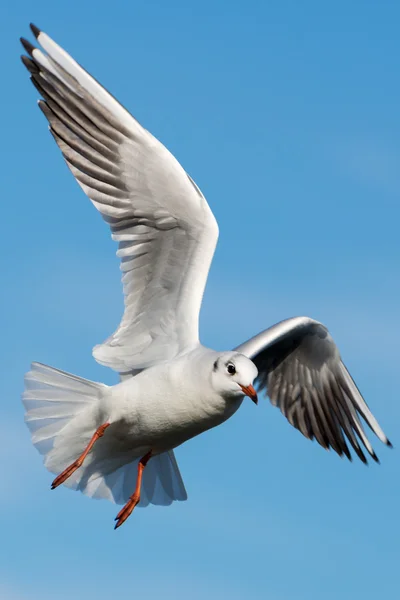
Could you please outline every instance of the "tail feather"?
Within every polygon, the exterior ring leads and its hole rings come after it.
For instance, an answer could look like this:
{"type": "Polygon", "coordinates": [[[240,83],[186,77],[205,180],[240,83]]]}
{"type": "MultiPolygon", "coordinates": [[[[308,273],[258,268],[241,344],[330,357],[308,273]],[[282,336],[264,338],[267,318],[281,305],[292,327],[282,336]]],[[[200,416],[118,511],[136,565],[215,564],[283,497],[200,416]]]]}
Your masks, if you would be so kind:
{"type": "MultiPolygon", "coordinates": [[[[183,501],[187,499],[187,494],[173,451],[169,451],[155,456],[148,462],[143,474],[141,493],[141,498],[138,506],[145,507],[151,504],[165,506],[169,505],[174,501],[183,501]]],[[[79,480],[79,476],[74,480],[67,480],[66,486],[78,489],[88,496],[97,499],[105,498],[117,504],[125,504],[129,499],[135,489],[139,458],[137,458],[108,473],[104,473],[104,469],[98,469],[94,463],[92,468],[88,467],[86,472],[79,480]]]]}
{"type": "MultiPolygon", "coordinates": [[[[32,434],[32,442],[41,453],[45,455],[45,465],[48,470],[56,474],[62,471],[77,458],[84,449],[99,423],[96,422],[96,404],[102,392],[107,386],[84,379],[39,363],[32,363],[31,370],[25,377],[25,390],[22,397],[26,410],[25,420],[32,434]]],[[[119,504],[125,504],[135,489],[139,458],[134,451],[128,455],[111,455],[108,458],[104,447],[102,453],[90,452],[83,465],[63,484],[68,487],[80,491],[93,498],[104,498],[119,504]]],[[[173,450],[155,456],[149,461],[143,475],[141,499],[139,505],[144,507],[149,504],[168,505],[175,500],[187,500],[187,495],[173,450]]],[[[103,444],[107,442],[107,432],[102,440],[103,444]]]]}
{"type": "Polygon", "coordinates": [[[143,492],[139,506],[146,506],[150,503],[160,505],[167,505],[171,504],[173,500],[183,501],[187,499],[187,493],[177,463],[174,452],[172,450],[158,455],[152,458],[147,465],[143,479],[143,492]]]}
{"type": "MultiPolygon", "coordinates": [[[[55,388],[68,392],[74,391],[77,396],[91,397],[96,398],[98,395],[98,389],[106,386],[54,368],[34,361],[31,366],[31,371],[26,374],[25,379],[26,390],[42,390],[48,389],[54,391],[55,388]]],[[[56,402],[58,399],[53,395],[52,400],[56,402]]],[[[76,401],[80,401],[75,396],[76,401]]],[[[69,399],[73,401],[74,397],[69,399]]]]}
{"type": "Polygon", "coordinates": [[[64,372],[39,363],[32,363],[31,370],[25,377],[25,389],[22,398],[26,410],[25,421],[32,434],[32,441],[41,454],[48,454],[54,446],[55,438],[61,431],[76,415],[99,397],[100,390],[106,386],[64,372]]]}

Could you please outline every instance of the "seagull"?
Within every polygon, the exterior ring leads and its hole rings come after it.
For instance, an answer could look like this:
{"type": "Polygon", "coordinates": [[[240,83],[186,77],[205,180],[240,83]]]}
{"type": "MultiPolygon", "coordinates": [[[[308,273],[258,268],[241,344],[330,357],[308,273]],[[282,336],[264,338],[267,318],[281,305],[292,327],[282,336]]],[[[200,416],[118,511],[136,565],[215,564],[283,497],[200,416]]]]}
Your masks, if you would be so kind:
{"type": "Polygon", "coordinates": [[[352,460],[349,448],[366,464],[365,450],[375,461],[379,461],[364,431],[361,417],[383,443],[391,446],[342,361],[337,347],[325,325],[308,317],[289,318],[269,328],[230,351],[218,352],[203,346],[199,339],[199,313],[205,285],[218,237],[218,225],[200,189],[165,146],[146,130],[117,100],[43,31],[30,25],[39,47],[21,37],[26,54],[21,57],[41,98],[38,104],[48,122],[50,130],[73,176],[110,227],[113,239],[118,243],[125,307],[119,327],[105,342],[93,348],[94,359],[120,374],[120,382],[110,387],[34,362],[25,377],[23,400],[33,443],[44,456],[45,468],[57,475],[52,484],[52,490],[62,484],[94,498],[105,498],[123,506],[116,518],[115,529],[124,523],[136,506],[165,505],[188,498],[173,450],[190,439],[228,420],[239,408],[246,395],[257,405],[257,392],[265,394],[295,428],[307,438],[352,460]]]}

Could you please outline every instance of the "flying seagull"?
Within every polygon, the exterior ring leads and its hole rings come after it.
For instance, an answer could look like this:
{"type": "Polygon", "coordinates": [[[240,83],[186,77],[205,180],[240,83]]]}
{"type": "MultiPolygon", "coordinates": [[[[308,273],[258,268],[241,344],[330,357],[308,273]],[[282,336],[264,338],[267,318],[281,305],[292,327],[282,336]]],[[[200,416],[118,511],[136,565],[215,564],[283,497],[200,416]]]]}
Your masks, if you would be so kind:
{"type": "Polygon", "coordinates": [[[198,323],[203,292],[218,237],[218,225],[200,189],[171,154],[155,137],[140,125],[124,107],[44,32],[30,25],[41,50],[22,38],[27,55],[21,57],[42,99],[38,103],[49,124],[49,128],[72,174],[110,227],[121,262],[125,309],[120,325],[106,341],[93,349],[95,360],[119,372],[121,381],[113,386],[96,383],[35,362],[25,377],[24,405],[33,443],[43,455],[46,468],[57,475],[51,488],[64,484],[95,498],[106,498],[124,506],[116,517],[115,529],[123,523],[137,505],[167,504],[188,498],[173,450],[191,438],[224,422],[237,411],[246,395],[257,404],[257,391],[267,394],[292,425],[308,438],[351,459],[348,444],[362,461],[367,463],[363,447],[375,461],[379,461],[364,431],[360,416],[383,443],[392,446],[367,406],[343,362],[334,341],[324,325],[308,317],[291,318],[274,325],[229,352],[217,352],[200,345],[198,323]]]}

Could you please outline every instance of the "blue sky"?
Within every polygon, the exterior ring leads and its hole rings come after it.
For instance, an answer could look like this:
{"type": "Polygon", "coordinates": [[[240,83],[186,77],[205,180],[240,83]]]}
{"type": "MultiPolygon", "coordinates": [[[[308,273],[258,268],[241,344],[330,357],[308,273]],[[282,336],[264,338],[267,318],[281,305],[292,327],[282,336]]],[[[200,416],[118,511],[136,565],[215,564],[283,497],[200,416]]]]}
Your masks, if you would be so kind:
{"type": "Polygon", "coordinates": [[[125,597],[186,599],[347,600],[393,596],[398,586],[400,520],[398,367],[400,219],[399,4],[387,1],[280,1],[124,2],[20,2],[8,3],[2,39],[2,233],[1,238],[2,308],[0,449],[2,457],[2,485],[0,489],[0,597],[9,600],[35,600],[125,597]],[[34,359],[89,378],[113,384],[117,376],[94,362],[90,350],[113,331],[123,310],[118,265],[106,226],[67,171],[35,102],[37,95],[19,61],[19,35],[28,36],[31,20],[67,49],[176,155],[204,192],[220,224],[220,240],[208,282],[201,318],[202,342],[220,349],[230,348],[284,317],[307,314],[328,325],[354,378],[395,447],[392,452],[373,440],[382,465],[349,464],[301,437],[265,399],[258,408],[246,401],[232,420],[177,449],[177,456],[189,495],[189,502],[138,510],[122,529],[113,532],[114,504],[94,501],[65,489],[50,492],[51,476],[43,467],[24,425],[20,397],[23,375],[34,359]]]}

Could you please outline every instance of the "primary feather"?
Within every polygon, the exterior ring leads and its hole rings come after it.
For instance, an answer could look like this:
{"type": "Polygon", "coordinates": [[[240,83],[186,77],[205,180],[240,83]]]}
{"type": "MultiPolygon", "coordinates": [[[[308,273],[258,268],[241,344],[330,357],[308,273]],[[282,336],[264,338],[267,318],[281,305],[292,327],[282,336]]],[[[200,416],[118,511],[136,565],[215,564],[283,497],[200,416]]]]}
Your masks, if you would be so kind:
{"type": "Polygon", "coordinates": [[[198,343],[198,323],[200,306],[208,272],[218,237],[218,227],[206,201],[199,189],[168,150],[133,118],[113,97],[44,32],[32,28],[46,54],[23,39],[23,43],[31,58],[24,57],[23,61],[31,73],[31,79],[43,98],[39,104],[50,125],[50,130],[76,180],[111,227],[113,239],[119,243],[118,255],[121,260],[122,280],[125,299],[125,311],[119,326],[110,339],[94,348],[94,356],[101,363],[123,373],[143,368],[172,357],[198,343]]]}
{"type": "Polygon", "coordinates": [[[257,380],[259,389],[267,393],[273,405],[278,406],[289,422],[308,438],[317,440],[321,446],[327,449],[331,447],[340,455],[344,454],[351,460],[346,438],[362,461],[367,462],[359,443],[361,442],[373,459],[379,461],[364,431],[360,419],[360,415],[382,442],[390,446],[389,441],[369,409],[342,361],[338,349],[326,327],[320,323],[307,317],[298,317],[283,321],[264,331],[239,346],[236,350],[248,356],[257,366],[259,374],[257,380]]]}

